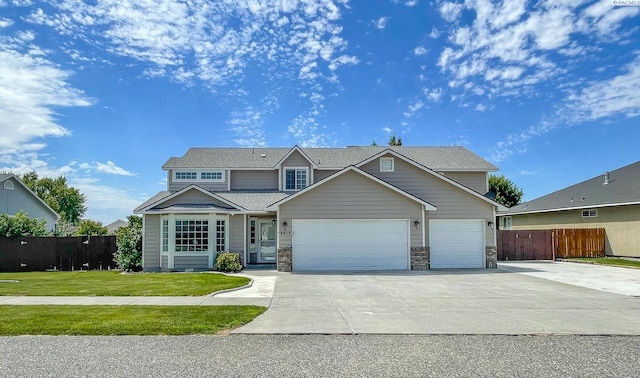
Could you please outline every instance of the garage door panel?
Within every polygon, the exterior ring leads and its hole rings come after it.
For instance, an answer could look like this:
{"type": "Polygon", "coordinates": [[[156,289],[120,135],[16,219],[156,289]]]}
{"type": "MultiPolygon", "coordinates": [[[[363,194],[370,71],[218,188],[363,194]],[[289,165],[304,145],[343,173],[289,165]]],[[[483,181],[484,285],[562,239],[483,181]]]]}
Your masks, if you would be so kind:
{"type": "Polygon", "coordinates": [[[485,249],[484,220],[429,220],[429,227],[430,253],[430,266],[433,268],[480,268],[484,267],[484,259],[485,249]]]}
{"type": "Polygon", "coordinates": [[[408,269],[408,222],[403,220],[389,220],[369,221],[359,220],[331,221],[321,220],[307,221],[293,220],[293,270],[365,270],[408,269]]]}

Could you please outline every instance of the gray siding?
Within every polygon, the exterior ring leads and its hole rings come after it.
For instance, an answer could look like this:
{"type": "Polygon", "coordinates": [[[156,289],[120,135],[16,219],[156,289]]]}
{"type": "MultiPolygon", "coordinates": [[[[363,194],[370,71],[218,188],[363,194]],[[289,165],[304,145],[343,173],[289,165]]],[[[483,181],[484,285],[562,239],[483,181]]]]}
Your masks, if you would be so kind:
{"type": "Polygon", "coordinates": [[[228,230],[227,234],[229,238],[229,251],[243,253],[245,248],[244,229],[244,215],[237,215],[229,217],[229,221],[228,230]]]}
{"type": "Polygon", "coordinates": [[[197,185],[207,190],[212,191],[228,191],[228,185],[227,181],[229,177],[228,171],[225,172],[225,180],[222,182],[208,182],[204,181],[184,182],[173,182],[173,173],[170,169],[167,176],[168,183],[167,187],[170,192],[178,191],[192,184],[197,185]]]}
{"type": "Polygon", "coordinates": [[[314,170],[314,182],[317,182],[337,172],[337,170],[314,170]]]}
{"type": "MultiPolygon", "coordinates": [[[[409,219],[411,224],[416,220],[421,221],[422,205],[355,172],[348,172],[323,184],[317,188],[287,202],[280,207],[279,223],[286,221],[292,226],[292,219],[409,219]]],[[[418,230],[410,226],[411,246],[422,246],[422,229],[418,230]]],[[[292,237],[290,231],[280,235],[279,246],[283,247],[291,244],[292,237]]]]}
{"type": "Polygon", "coordinates": [[[209,269],[208,262],[209,264],[209,259],[208,255],[196,256],[182,256],[176,255],[174,258],[174,269],[180,270],[185,269],[195,269],[199,270],[204,269],[209,269]]]}
{"type": "MultiPolygon", "coordinates": [[[[425,226],[428,226],[428,219],[484,219],[488,221],[494,221],[494,212],[493,205],[435,176],[395,157],[395,165],[394,172],[380,172],[379,163],[377,159],[363,166],[362,169],[400,188],[421,198],[437,207],[437,211],[430,211],[426,212],[425,226]]],[[[495,246],[494,230],[486,229],[487,246],[495,246]]]]}
{"type": "Polygon", "coordinates": [[[142,257],[144,270],[157,270],[161,267],[160,263],[161,221],[161,215],[144,215],[144,244],[142,257]]]}
{"type": "Polygon", "coordinates": [[[193,189],[184,193],[165,202],[161,204],[162,208],[174,205],[183,204],[213,204],[225,207],[230,207],[230,205],[221,201],[215,199],[210,196],[195,189],[193,189]]]}
{"type": "Polygon", "coordinates": [[[296,151],[295,151],[286,159],[282,162],[281,167],[281,171],[282,189],[284,190],[286,182],[285,169],[290,168],[297,167],[295,168],[308,167],[308,179],[311,184],[312,167],[310,163],[303,155],[296,151]]]}
{"type": "Polygon", "coordinates": [[[488,189],[487,172],[443,172],[444,175],[454,180],[459,183],[468,187],[482,194],[488,193],[488,189]]]}
{"type": "Polygon", "coordinates": [[[231,190],[278,190],[278,170],[238,170],[231,172],[231,190]]]}
{"type": "Polygon", "coordinates": [[[36,195],[24,188],[15,178],[11,177],[0,184],[0,214],[14,215],[21,211],[25,213],[31,218],[45,219],[47,228],[50,231],[55,228],[56,219],[54,215],[44,206],[36,195]],[[4,184],[7,180],[13,183],[14,189],[10,190],[4,189],[4,184]]]}

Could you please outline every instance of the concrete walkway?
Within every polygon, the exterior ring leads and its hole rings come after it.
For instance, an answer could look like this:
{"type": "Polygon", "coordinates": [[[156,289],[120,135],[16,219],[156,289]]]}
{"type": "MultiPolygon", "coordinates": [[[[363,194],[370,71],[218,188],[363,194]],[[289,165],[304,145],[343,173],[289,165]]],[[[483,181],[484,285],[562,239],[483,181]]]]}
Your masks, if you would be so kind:
{"type": "Polygon", "coordinates": [[[196,306],[201,305],[205,306],[224,305],[255,305],[269,307],[277,276],[275,271],[247,271],[235,275],[251,278],[253,283],[247,288],[206,296],[91,296],[87,297],[73,296],[0,296],[0,305],[165,305],[170,306],[181,305],[196,306]]]}

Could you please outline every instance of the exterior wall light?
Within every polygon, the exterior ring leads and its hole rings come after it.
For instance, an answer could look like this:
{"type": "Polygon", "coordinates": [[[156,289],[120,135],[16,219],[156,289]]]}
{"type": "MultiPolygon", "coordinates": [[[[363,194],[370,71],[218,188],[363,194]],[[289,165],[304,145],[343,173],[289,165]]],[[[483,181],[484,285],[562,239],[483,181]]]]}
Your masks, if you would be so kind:
{"type": "Polygon", "coordinates": [[[420,229],[420,223],[417,219],[415,222],[414,220],[414,225],[416,229],[420,229]]]}
{"type": "Polygon", "coordinates": [[[286,230],[288,225],[288,224],[285,220],[282,224],[284,230],[286,230]]]}
{"type": "Polygon", "coordinates": [[[487,226],[491,228],[493,231],[495,224],[494,226],[494,222],[492,221],[488,221],[487,224],[487,226]]]}

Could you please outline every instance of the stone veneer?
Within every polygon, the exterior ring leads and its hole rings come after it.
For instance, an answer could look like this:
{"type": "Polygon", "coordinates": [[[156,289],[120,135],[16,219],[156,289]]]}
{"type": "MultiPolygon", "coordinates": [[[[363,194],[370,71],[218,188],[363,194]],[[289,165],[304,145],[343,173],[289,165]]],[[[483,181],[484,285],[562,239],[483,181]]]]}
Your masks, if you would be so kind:
{"type": "Polygon", "coordinates": [[[411,270],[429,270],[430,268],[429,264],[430,256],[430,247],[412,247],[410,253],[410,260],[411,270]]]}
{"type": "Polygon", "coordinates": [[[489,269],[496,269],[497,267],[497,247],[490,246],[486,246],[486,268],[489,269]]]}
{"type": "Polygon", "coordinates": [[[277,252],[277,271],[284,272],[292,272],[292,248],[279,248],[277,252]]]}

